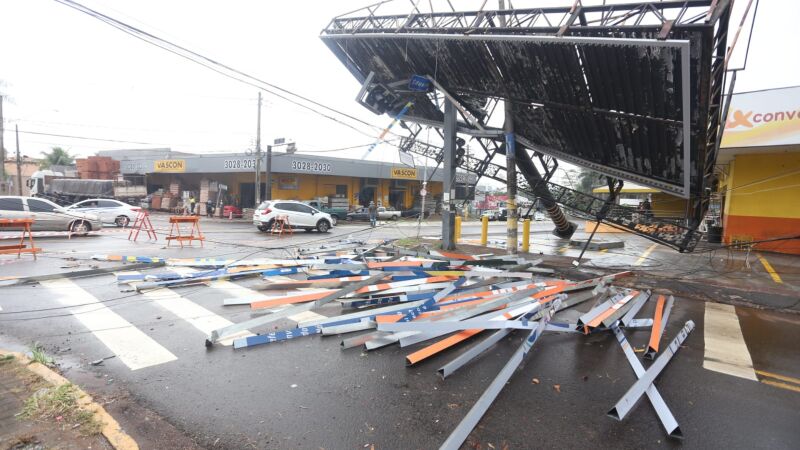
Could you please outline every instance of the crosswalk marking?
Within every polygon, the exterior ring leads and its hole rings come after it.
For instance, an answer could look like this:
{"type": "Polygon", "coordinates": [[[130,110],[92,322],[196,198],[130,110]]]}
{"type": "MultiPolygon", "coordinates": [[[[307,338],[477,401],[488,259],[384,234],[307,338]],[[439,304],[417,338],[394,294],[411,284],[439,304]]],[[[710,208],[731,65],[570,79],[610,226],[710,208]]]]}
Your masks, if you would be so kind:
{"type": "Polygon", "coordinates": [[[756,381],[757,379],[750,354],[743,337],[738,317],[733,306],[707,302],[705,306],[704,325],[705,347],[703,367],[706,369],[756,381]]]}
{"type": "MultiPolygon", "coordinates": [[[[190,300],[167,288],[160,288],[142,292],[141,295],[178,317],[184,320],[209,337],[212,331],[232,325],[232,322],[214,313],[202,306],[190,300]]],[[[243,331],[218,342],[227,346],[232,345],[234,339],[254,335],[248,331],[243,331]]],[[[119,274],[137,274],[140,272],[132,271],[126,271],[119,274]]]]}
{"type": "MultiPolygon", "coordinates": [[[[230,281],[224,280],[215,280],[204,283],[214,289],[220,290],[243,300],[256,299],[262,299],[266,296],[261,292],[244,287],[230,281]]],[[[286,318],[296,322],[305,322],[315,320],[325,319],[326,317],[311,311],[306,311],[286,318]]],[[[191,268],[174,267],[177,273],[184,275],[194,272],[191,268]]],[[[269,311],[273,312],[286,308],[280,307],[269,311]]],[[[307,292],[317,291],[320,289],[308,289],[307,292]]]]}
{"type": "Polygon", "coordinates": [[[176,356],[122,317],[107,307],[95,297],[70,280],[61,279],[57,280],[42,281],[41,284],[53,293],[55,299],[65,306],[77,305],[69,311],[125,364],[132,370],[153,366],[176,360],[176,356]]]}

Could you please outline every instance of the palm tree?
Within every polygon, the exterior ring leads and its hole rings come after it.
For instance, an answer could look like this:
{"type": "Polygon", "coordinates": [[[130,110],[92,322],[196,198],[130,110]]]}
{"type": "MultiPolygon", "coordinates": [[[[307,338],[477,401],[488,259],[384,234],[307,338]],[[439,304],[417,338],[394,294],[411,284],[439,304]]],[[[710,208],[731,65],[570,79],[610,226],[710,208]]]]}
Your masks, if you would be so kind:
{"type": "Polygon", "coordinates": [[[40,169],[47,169],[54,165],[70,165],[74,163],[74,159],[67,151],[60,147],[53,147],[49,153],[43,152],[44,157],[40,165],[40,169]]]}

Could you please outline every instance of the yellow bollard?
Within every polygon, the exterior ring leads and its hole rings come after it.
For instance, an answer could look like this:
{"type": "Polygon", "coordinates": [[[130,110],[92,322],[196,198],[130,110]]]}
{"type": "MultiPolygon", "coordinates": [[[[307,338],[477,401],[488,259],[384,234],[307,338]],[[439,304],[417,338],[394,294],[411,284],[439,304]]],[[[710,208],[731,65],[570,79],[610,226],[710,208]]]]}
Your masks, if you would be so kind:
{"type": "Polygon", "coordinates": [[[530,230],[530,226],[531,220],[526,218],[523,222],[523,235],[522,248],[522,252],[529,252],[530,230]]]}
{"type": "Polygon", "coordinates": [[[489,220],[488,216],[482,216],[481,240],[481,246],[486,246],[488,243],[488,230],[489,220]]]}
{"type": "Polygon", "coordinates": [[[456,216],[455,219],[454,241],[457,244],[460,239],[461,233],[461,227],[462,219],[460,216],[456,216]]]}

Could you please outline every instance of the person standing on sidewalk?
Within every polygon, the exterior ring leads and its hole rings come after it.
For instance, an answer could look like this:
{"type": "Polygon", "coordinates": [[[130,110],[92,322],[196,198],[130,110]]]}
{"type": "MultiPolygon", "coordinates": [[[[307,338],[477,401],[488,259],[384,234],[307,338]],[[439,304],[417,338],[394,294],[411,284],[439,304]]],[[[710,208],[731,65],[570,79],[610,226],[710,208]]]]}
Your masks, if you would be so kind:
{"type": "Polygon", "coordinates": [[[369,215],[371,226],[372,228],[376,227],[377,221],[377,207],[376,207],[374,202],[370,201],[368,208],[369,215]]]}
{"type": "Polygon", "coordinates": [[[196,200],[193,194],[191,194],[189,198],[190,212],[191,216],[195,214],[196,200]]]}

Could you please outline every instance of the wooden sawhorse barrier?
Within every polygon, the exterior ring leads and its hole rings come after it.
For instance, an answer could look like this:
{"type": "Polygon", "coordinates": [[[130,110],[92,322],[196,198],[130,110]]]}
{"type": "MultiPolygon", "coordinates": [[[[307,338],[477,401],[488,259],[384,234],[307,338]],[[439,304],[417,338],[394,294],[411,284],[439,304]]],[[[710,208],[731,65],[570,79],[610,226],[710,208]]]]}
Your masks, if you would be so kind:
{"type": "Polygon", "coordinates": [[[170,232],[166,239],[168,242],[167,247],[169,247],[171,242],[175,240],[179,242],[182,249],[184,241],[189,241],[190,246],[193,240],[199,240],[201,244],[201,247],[203,247],[204,236],[202,234],[199,226],[200,216],[169,216],[170,232]],[[191,227],[188,234],[181,234],[181,224],[186,224],[191,222],[191,227]]]}
{"type": "Polygon", "coordinates": [[[271,234],[281,236],[285,233],[293,236],[293,230],[291,227],[288,216],[289,215],[283,214],[276,216],[273,223],[272,229],[270,230],[271,234]]]}
{"type": "Polygon", "coordinates": [[[35,220],[31,218],[22,218],[20,219],[0,219],[0,230],[12,228],[13,229],[21,228],[22,232],[19,243],[12,245],[0,245],[0,254],[10,254],[17,253],[19,259],[21,257],[21,253],[32,253],[35,261],[36,259],[36,253],[42,251],[42,249],[36,247],[32,236],[31,227],[35,220]],[[27,234],[30,246],[29,249],[25,243],[25,239],[26,234],[27,234]]]}
{"type": "Polygon", "coordinates": [[[157,241],[157,237],[156,232],[150,220],[149,213],[144,209],[140,209],[138,212],[133,225],[130,230],[128,238],[130,241],[132,237],[134,242],[138,239],[139,231],[147,231],[148,239],[152,239],[157,241]]]}

